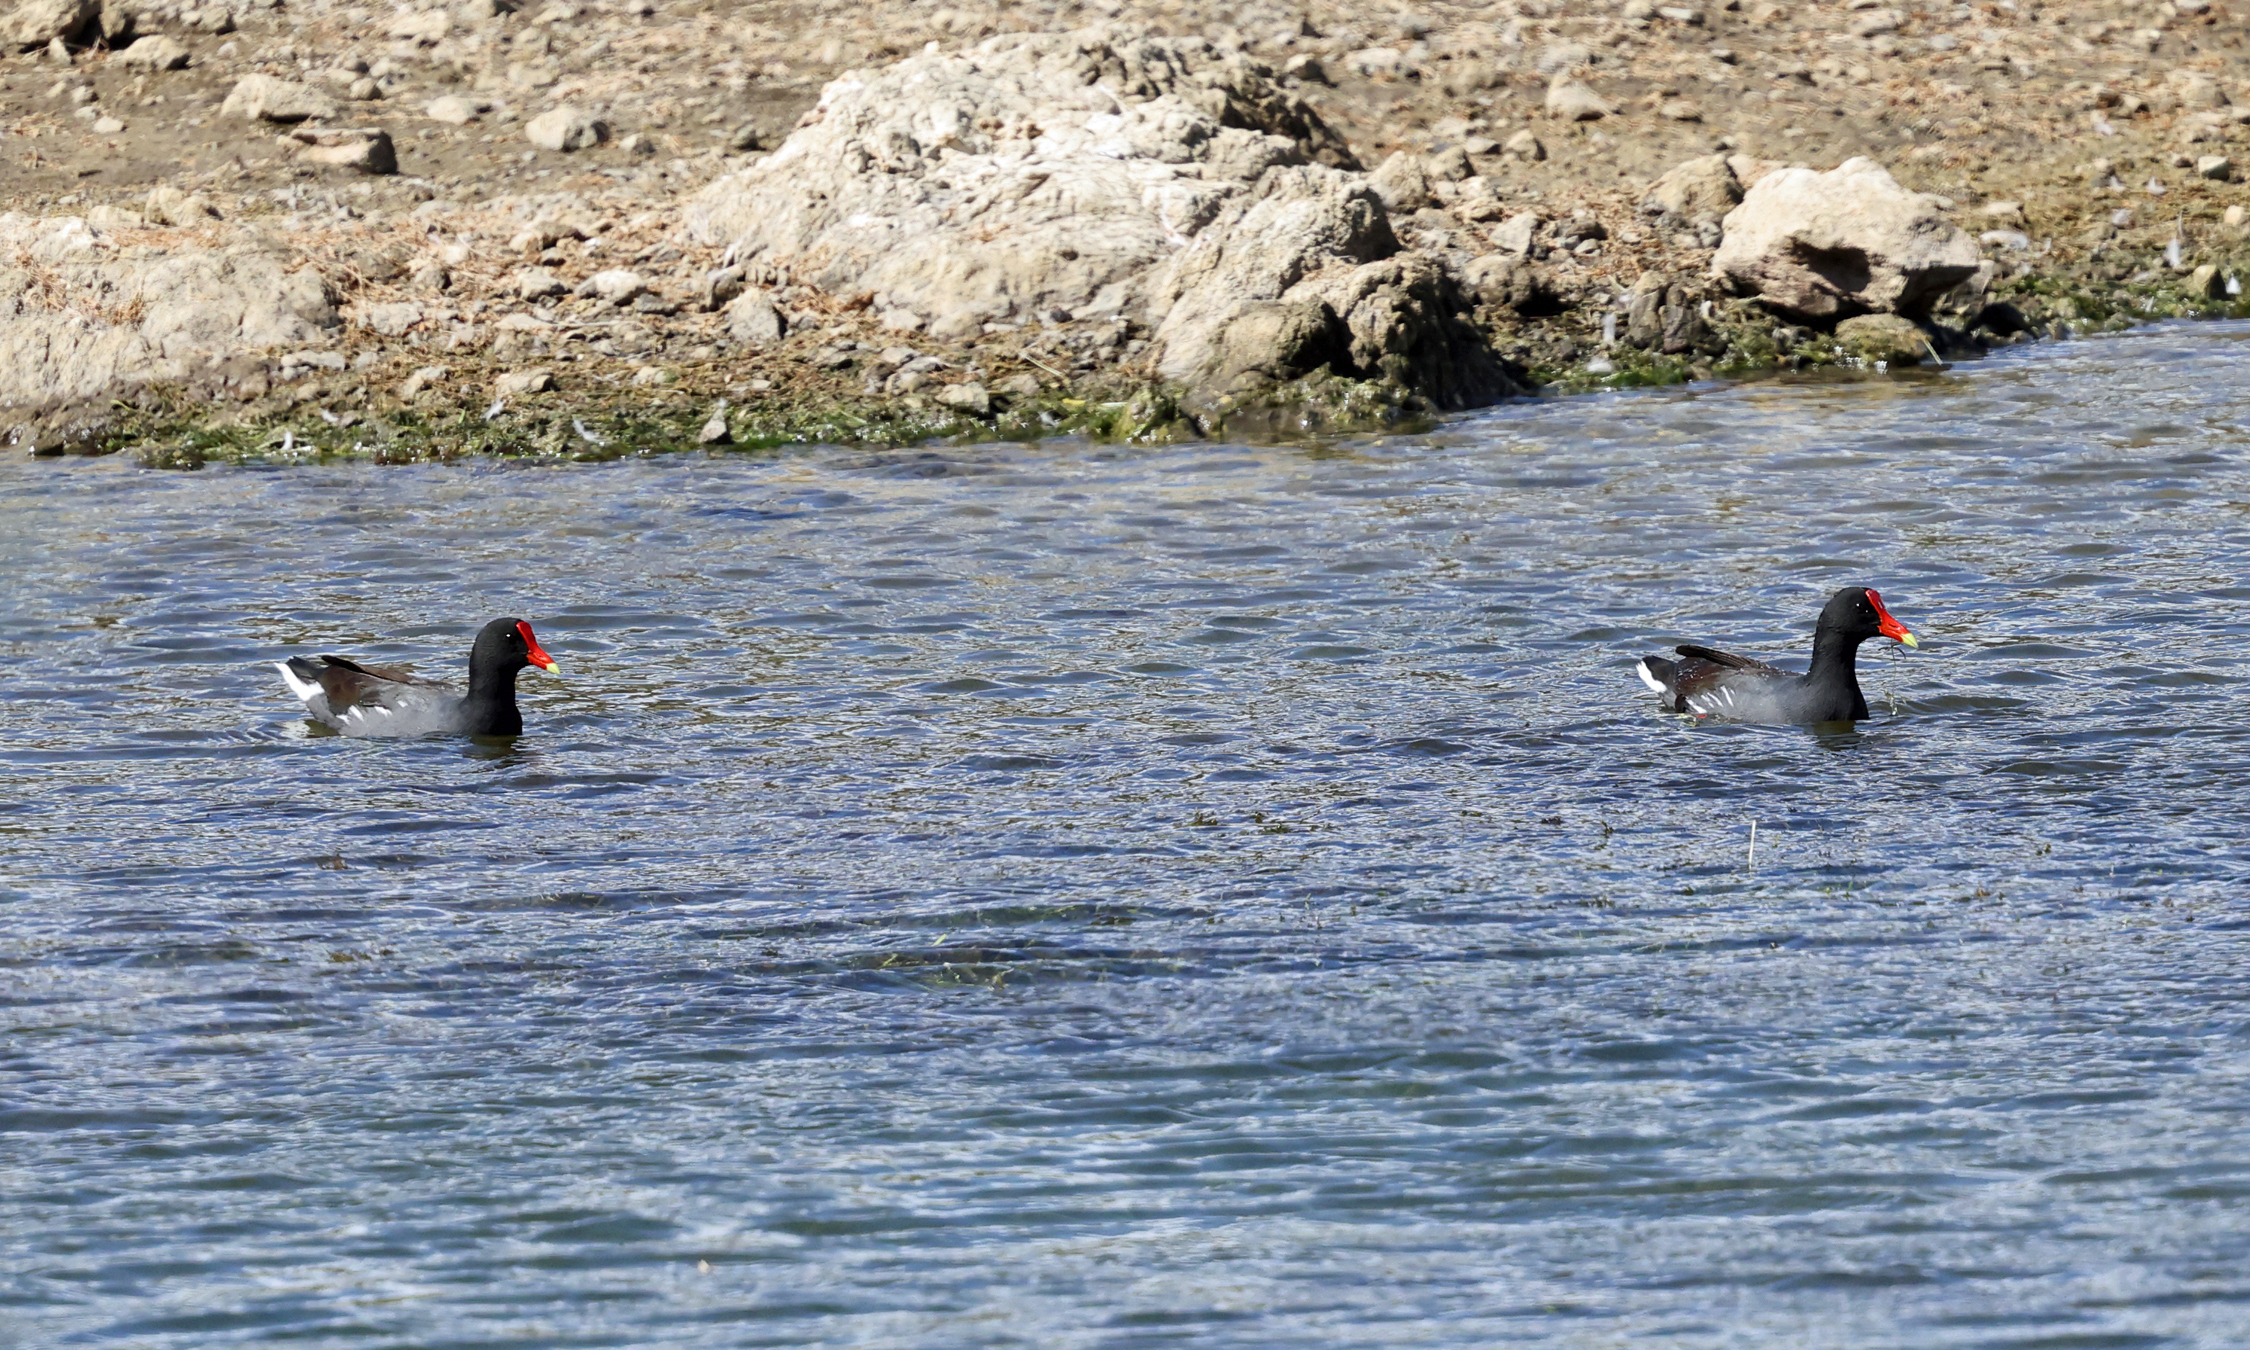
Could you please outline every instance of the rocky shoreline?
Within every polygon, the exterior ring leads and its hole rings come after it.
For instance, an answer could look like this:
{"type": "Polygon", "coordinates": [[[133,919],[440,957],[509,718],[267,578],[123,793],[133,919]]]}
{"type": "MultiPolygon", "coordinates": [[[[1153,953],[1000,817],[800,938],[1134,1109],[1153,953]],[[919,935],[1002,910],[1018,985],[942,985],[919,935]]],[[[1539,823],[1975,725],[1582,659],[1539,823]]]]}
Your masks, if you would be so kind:
{"type": "Polygon", "coordinates": [[[1540,0],[1396,10],[1100,4],[833,7],[712,0],[375,10],[319,0],[199,7],[29,0],[0,24],[18,54],[0,64],[0,423],[15,454],[131,452],[150,465],[347,455],[402,461],[490,453],[599,457],[679,447],[1082,434],[1128,441],[1406,427],[1513,396],[1822,368],[1868,376],[2162,317],[2246,315],[2246,192],[2229,153],[2250,117],[2241,25],[2213,0],[2117,7],[2018,0],[1908,11],[1875,4],[1569,5],[1540,0]]]}

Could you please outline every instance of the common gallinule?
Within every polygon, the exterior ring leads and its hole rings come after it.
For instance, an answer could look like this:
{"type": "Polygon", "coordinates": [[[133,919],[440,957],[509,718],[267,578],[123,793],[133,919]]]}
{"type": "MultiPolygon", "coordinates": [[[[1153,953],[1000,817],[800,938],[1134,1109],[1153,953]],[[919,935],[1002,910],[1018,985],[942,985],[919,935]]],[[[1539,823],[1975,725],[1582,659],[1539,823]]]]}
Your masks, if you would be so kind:
{"type": "Polygon", "coordinates": [[[275,667],[312,719],[351,736],[392,736],[440,733],[509,736],[521,734],[524,725],[515,698],[517,674],[528,665],[559,674],[555,661],[540,646],[529,624],[514,618],[498,618],[481,628],[469,653],[469,685],[465,694],[449,685],[414,677],[404,668],[367,666],[340,656],[293,657],[275,667]]]}
{"type": "Polygon", "coordinates": [[[1917,639],[1888,612],[1876,590],[1854,586],[1841,589],[1826,603],[1817,622],[1810,668],[1799,676],[1751,659],[1696,645],[1677,646],[1680,661],[1651,656],[1639,661],[1636,671],[1649,688],[1664,696],[1664,706],[1670,711],[1764,723],[1814,723],[1866,719],[1868,708],[1856,679],[1856,652],[1863,641],[1881,635],[1915,648],[1917,639]]]}

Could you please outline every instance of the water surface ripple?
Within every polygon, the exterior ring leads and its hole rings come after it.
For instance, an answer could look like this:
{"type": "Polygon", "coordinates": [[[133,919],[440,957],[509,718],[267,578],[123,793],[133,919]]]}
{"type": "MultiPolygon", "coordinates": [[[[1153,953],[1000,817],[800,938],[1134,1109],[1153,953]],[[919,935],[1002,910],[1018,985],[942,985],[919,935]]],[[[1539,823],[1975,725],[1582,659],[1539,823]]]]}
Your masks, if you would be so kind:
{"type": "Polygon", "coordinates": [[[1414,437],[1300,448],[1037,445],[531,465],[142,472],[121,459],[8,467],[0,516],[0,1343],[69,1346],[1128,1346],[2223,1347],[2250,1337],[2244,601],[2250,598],[2250,327],[2197,325],[2029,350],[1913,381],[1688,389],[1505,407],[1414,437]],[[296,651],[456,661],[477,624],[502,612],[530,617],[567,678],[524,678],[530,733],[513,747],[309,736],[265,662],[296,651]],[[1865,580],[1928,642],[1918,655],[1871,643],[1862,675],[1877,716],[1848,734],[1691,724],[1658,714],[1629,669],[1636,654],[1695,639],[1794,658],[1827,591],[1865,580]]]}

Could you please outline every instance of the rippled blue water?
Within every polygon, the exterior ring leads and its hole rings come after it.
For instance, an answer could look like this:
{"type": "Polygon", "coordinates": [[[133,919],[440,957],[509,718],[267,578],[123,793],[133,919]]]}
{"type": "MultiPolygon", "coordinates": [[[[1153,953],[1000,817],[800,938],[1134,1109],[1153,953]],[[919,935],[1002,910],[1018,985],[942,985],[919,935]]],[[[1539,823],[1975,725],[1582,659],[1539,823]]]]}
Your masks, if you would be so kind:
{"type": "Polygon", "coordinates": [[[120,459],[0,467],[0,1342],[43,1345],[564,1346],[2238,1346],[2250,1337],[2244,602],[2250,595],[2250,328],[2198,325],[2022,351],[1914,381],[1693,389],[1502,408],[1423,436],[1305,448],[1018,446],[530,465],[143,472],[120,459]],[[455,666],[475,625],[504,611],[530,618],[567,678],[524,678],[529,734],[513,747],[309,736],[265,662],[321,650],[455,666]],[[1656,713],[1630,662],[1683,639],[1800,658],[1817,604],[1844,582],[1873,583],[1928,646],[1863,661],[1874,719],[1848,734],[1695,724],[1656,713]]]}

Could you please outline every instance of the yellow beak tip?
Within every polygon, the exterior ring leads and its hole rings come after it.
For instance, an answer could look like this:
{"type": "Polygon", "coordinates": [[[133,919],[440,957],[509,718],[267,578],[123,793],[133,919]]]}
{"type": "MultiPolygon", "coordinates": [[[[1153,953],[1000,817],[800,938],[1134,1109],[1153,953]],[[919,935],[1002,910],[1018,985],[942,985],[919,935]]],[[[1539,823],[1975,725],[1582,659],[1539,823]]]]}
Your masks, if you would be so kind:
{"type": "Polygon", "coordinates": [[[1918,648],[1919,644],[1914,635],[1907,633],[1902,636],[1900,640],[1907,648],[1918,648]]]}

